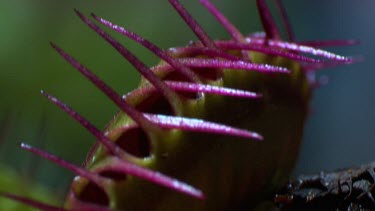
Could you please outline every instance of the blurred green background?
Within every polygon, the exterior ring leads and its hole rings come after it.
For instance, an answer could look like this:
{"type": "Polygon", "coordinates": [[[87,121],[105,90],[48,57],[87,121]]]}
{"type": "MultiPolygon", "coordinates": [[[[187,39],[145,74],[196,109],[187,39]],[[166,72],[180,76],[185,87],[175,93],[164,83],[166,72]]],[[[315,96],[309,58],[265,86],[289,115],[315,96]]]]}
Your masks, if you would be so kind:
{"type": "MultiPolygon", "coordinates": [[[[118,109],[98,90],[71,67],[53,51],[49,45],[49,41],[53,41],[91,69],[120,93],[126,93],[138,85],[139,75],[120,55],[79,20],[72,11],[74,7],[87,14],[92,12],[138,33],[163,48],[185,45],[196,38],[166,1],[126,0],[121,1],[111,0],[104,1],[18,0],[10,1],[0,0],[0,120],[1,132],[0,163],[37,182],[46,185],[62,195],[68,188],[73,175],[66,170],[62,169],[47,161],[41,161],[37,166],[35,157],[17,147],[17,143],[24,141],[47,150],[77,164],[82,162],[89,148],[94,142],[94,138],[83,128],[62,111],[42,97],[38,92],[42,89],[56,96],[82,114],[102,129],[118,109]]],[[[372,23],[375,4],[374,0],[364,0],[356,2],[350,0],[308,1],[292,1],[284,0],[285,4],[298,40],[341,39],[355,38],[361,41],[361,45],[342,48],[330,48],[329,50],[345,55],[361,55],[365,57],[365,62],[349,66],[343,66],[319,72],[317,76],[329,76],[329,84],[316,90],[312,104],[312,112],[307,123],[304,144],[295,174],[317,172],[321,170],[330,170],[375,160],[375,105],[374,80],[375,30],[372,23]]],[[[245,0],[212,0],[231,21],[245,34],[262,30],[255,6],[255,1],[245,0]]],[[[229,38],[227,34],[197,1],[186,0],[182,2],[213,38],[229,38]]],[[[142,47],[115,33],[111,33],[116,37],[148,65],[156,64],[158,59],[142,47]]]]}

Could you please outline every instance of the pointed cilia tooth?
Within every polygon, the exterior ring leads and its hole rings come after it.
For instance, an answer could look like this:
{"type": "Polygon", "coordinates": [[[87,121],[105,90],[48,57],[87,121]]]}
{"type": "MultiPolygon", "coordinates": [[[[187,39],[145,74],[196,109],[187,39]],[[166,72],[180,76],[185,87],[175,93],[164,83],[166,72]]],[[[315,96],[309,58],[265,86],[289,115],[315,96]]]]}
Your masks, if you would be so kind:
{"type": "Polygon", "coordinates": [[[169,2],[198,38],[198,42],[192,42],[188,45],[163,50],[141,36],[95,15],[88,17],[75,10],[80,19],[113,47],[128,61],[132,64],[143,77],[139,87],[123,97],[92,72],[52,42],[52,47],[70,64],[110,98],[121,110],[102,132],[81,115],[51,95],[41,92],[45,96],[88,130],[97,140],[82,166],[75,165],[53,155],[25,144],[20,146],[69,170],[76,175],[66,198],[63,208],[55,207],[27,198],[8,193],[0,193],[4,197],[47,211],[78,210],[103,210],[107,211],[124,210],[219,210],[254,209],[287,182],[297,157],[303,133],[304,122],[309,112],[309,104],[314,84],[314,69],[352,63],[357,59],[341,56],[318,48],[356,44],[353,40],[309,41],[296,41],[285,9],[280,0],[276,0],[276,8],[282,17],[281,24],[285,28],[280,31],[265,0],[256,0],[264,32],[245,36],[208,0],[199,0],[231,36],[230,40],[213,40],[178,0],[169,0],[169,2]],[[160,58],[161,62],[153,67],[148,67],[122,44],[94,23],[92,19],[134,40],[160,58]],[[288,41],[281,40],[285,30],[288,41]]]}
{"type": "MultiPolygon", "coordinates": [[[[191,186],[176,179],[171,178],[164,175],[159,172],[154,171],[143,168],[124,160],[114,157],[108,166],[111,170],[116,170],[125,174],[135,176],[159,185],[164,186],[171,189],[188,195],[200,199],[204,199],[205,197],[203,193],[199,190],[191,186]]],[[[108,191],[108,186],[113,185],[109,179],[105,179],[98,174],[94,172],[89,171],[64,160],[54,155],[30,146],[21,142],[20,146],[21,148],[31,152],[39,156],[49,160],[69,170],[78,175],[87,179],[91,182],[93,182],[102,188],[108,191]]]]}
{"type": "Polygon", "coordinates": [[[244,38],[244,37],[240,31],[221,13],[210,1],[206,0],[200,0],[200,3],[204,5],[208,10],[221,24],[229,33],[233,39],[234,40],[238,42],[242,42],[244,38]]]}
{"type": "Polygon", "coordinates": [[[77,10],[75,10],[76,14],[80,17],[83,22],[85,23],[93,30],[97,33],[110,44],[126,59],[140,72],[142,76],[146,78],[149,82],[155,86],[169,102],[176,111],[182,103],[180,97],[172,90],[161,80],[143,63],[133,54],[117,41],[105,32],[92,22],[80,12],[77,10]]]}
{"type": "MultiPolygon", "coordinates": [[[[234,41],[238,43],[242,43],[245,42],[245,38],[241,32],[221,13],[209,0],[200,0],[200,2],[219,22],[226,30],[231,36],[234,41]]],[[[249,55],[248,51],[245,50],[241,51],[241,52],[243,60],[251,61],[250,55],[249,55]]]]}
{"type": "Polygon", "coordinates": [[[275,3],[278,10],[282,18],[282,22],[287,34],[288,40],[292,42],[296,40],[295,39],[294,33],[285,8],[282,2],[282,0],[275,0],[275,3]]]}
{"type": "Polygon", "coordinates": [[[103,144],[110,153],[119,157],[125,158],[129,156],[123,151],[118,147],[110,140],[98,129],[82,116],[66,105],[58,100],[58,99],[48,94],[41,90],[41,94],[48,98],[48,99],[59,107],[67,113],[84,127],[93,135],[97,138],[97,140],[103,144]]]}
{"type": "Polygon", "coordinates": [[[280,35],[275,22],[269,9],[267,5],[266,4],[265,0],[256,0],[258,10],[263,27],[264,30],[268,39],[280,39],[280,35]]]}
{"type": "Polygon", "coordinates": [[[30,206],[43,211],[67,211],[67,210],[63,208],[50,205],[37,201],[39,200],[34,200],[29,198],[16,195],[15,194],[7,193],[0,192],[0,197],[4,197],[30,206]]]}
{"type": "Polygon", "coordinates": [[[209,94],[215,94],[225,96],[239,97],[246,98],[258,98],[262,97],[262,95],[257,93],[248,91],[233,89],[218,86],[214,86],[203,84],[199,84],[183,82],[165,81],[167,85],[176,90],[181,91],[193,92],[198,93],[196,92],[201,92],[209,94]]]}
{"type": "Polygon", "coordinates": [[[170,56],[164,51],[162,50],[152,43],[138,35],[125,29],[125,28],[118,26],[104,19],[99,17],[94,14],[91,15],[98,21],[106,26],[111,28],[120,33],[132,39],[141,44],[145,47],[147,48],[159,57],[170,64],[172,66],[178,71],[185,75],[189,79],[194,82],[200,82],[199,76],[193,72],[193,71],[188,68],[184,66],[175,59],[170,56]]]}
{"type": "Polygon", "coordinates": [[[158,125],[159,127],[167,129],[178,129],[188,131],[210,133],[234,136],[246,138],[250,138],[256,140],[263,140],[263,138],[259,133],[249,131],[228,126],[198,119],[187,118],[179,117],[175,117],[160,115],[146,115],[147,118],[152,122],[158,125]]]}
{"type": "Polygon", "coordinates": [[[266,45],[250,45],[245,43],[241,43],[231,42],[226,41],[224,42],[219,42],[216,44],[222,48],[229,50],[245,50],[258,52],[263,53],[268,55],[284,57],[293,60],[302,62],[313,63],[321,63],[324,61],[317,59],[311,58],[306,56],[295,53],[290,52],[280,49],[272,48],[266,45]]]}
{"type": "Polygon", "coordinates": [[[123,111],[127,114],[136,122],[140,125],[143,126],[149,125],[141,113],[139,112],[131,106],[122,100],[122,97],[118,94],[98,77],[85,67],[79,63],[73,58],[66,53],[60,48],[54,44],[52,43],[51,42],[52,47],[67,61],[75,68],[87,78],[96,86],[101,90],[123,111]]]}
{"type": "MultiPolygon", "coordinates": [[[[253,99],[258,99],[262,97],[262,94],[261,94],[254,92],[236,89],[226,88],[227,87],[216,86],[204,84],[184,82],[173,81],[165,80],[165,83],[174,90],[178,92],[200,93],[232,97],[244,98],[253,99]]],[[[151,94],[156,92],[155,88],[150,86],[146,86],[139,89],[138,88],[139,92],[151,94]]],[[[125,99],[129,96],[125,95],[124,97],[125,99]]]]}
{"type": "Polygon", "coordinates": [[[341,56],[322,49],[320,49],[304,45],[301,45],[297,43],[287,42],[279,40],[266,40],[262,38],[253,38],[249,37],[247,38],[246,39],[248,44],[260,45],[264,45],[266,44],[270,46],[294,52],[310,54],[310,55],[322,57],[331,60],[339,62],[349,63],[353,60],[349,57],[341,56]]]}
{"type": "Polygon", "coordinates": [[[99,185],[104,187],[105,186],[105,182],[101,180],[101,179],[98,175],[71,163],[60,158],[54,155],[38,149],[24,143],[21,143],[20,146],[23,149],[33,153],[41,157],[51,161],[55,163],[60,166],[69,170],[75,174],[86,178],[92,182],[94,182],[99,185]]]}
{"type": "Polygon", "coordinates": [[[291,73],[289,72],[291,71],[284,67],[277,66],[266,64],[260,64],[252,63],[245,61],[226,61],[218,59],[193,58],[188,58],[186,59],[182,58],[184,59],[180,59],[180,62],[190,67],[207,68],[226,68],[236,70],[242,70],[255,71],[263,73],[291,73]]]}
{"type": "Polygon", "coordinates": [[[168,0],[169,2],[175,9],[179,14],[181,17],[191,29],[203,44],[205,46],[209,48],[215,49],[216,47],[213,41],[208,35],[205,31],[196,21],[182,5],[178,0],[168,0]]]}

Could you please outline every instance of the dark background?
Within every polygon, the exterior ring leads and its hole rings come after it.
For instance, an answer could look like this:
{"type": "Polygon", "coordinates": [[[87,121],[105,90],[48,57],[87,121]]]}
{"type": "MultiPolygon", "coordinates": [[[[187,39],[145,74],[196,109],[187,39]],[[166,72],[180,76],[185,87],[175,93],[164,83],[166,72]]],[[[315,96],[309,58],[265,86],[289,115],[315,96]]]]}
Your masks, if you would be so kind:
{"type": "MultiPolygon", "coordinates": [[[[0,149],[0,163],[17,170],[20,174],[35,175],[33,180],[64,192],[73,176],[69,172],[46,161],[41,161],[40,165],[31,164],[34,160],[30,154],[19,149],[16,143],[23,141],[43,148],[77,164],[82,162],[94,138],[67,115],[39,94],[39,90],[43,89],[70,105],[100,128],[104,127],[118,109],[108,99],[89,82],[75,71],[49,47],[49,41],[53,41],[91,69],[120,93],[126,93],[138,85],[139,74],[107,44],[79,20],[73,12],[73,8],[79,9],[86,14],[92,12],[136,32],[149,39],[162,48],[185,45],[196,38],[166,1],[127,0],[119,1],[114,0],[100,1],[17,0],[11,1],[1,0],[0,8],[0,119],[9,119],[2,122],[2,145],[0,149]],[[37,141],[44,140],[44,144],[37,141]]],[[[312,113],[308,120],[301,155],[296,168],[296,174],[309,173],[355,165],[375,160],[375,114],[374,71],[375,40],[375,28],[373,24],[375,1],[369,0],[290,1],[284,0],[287,9],[298,40],[357,39],[361,41],[361,45],[349,47],[328,49],[342,55],[362,55],[366,59],[362,63],[323,70],[317,75],[330,77],[329,83],[315,91],[312,106],[312,113]]],[[[245,34],[262,30],[255,6],[255,1],[243,0],[212,0],[231,21],[245,34]]],[[[229,38],[225,32],[197,1],[186,1],[182,2],[213,38],[229,38]]],[[[112,33],[116,37],[148,65],[156,64],[158,59],[142,47],[127,39],[112,33]]]]}

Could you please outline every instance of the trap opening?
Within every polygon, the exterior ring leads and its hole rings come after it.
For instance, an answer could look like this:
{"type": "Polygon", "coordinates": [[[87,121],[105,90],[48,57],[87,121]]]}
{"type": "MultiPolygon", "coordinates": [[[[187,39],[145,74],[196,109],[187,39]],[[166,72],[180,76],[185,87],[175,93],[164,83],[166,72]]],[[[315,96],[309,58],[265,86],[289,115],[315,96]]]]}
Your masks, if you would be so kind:
{"type": "Polygon", "coordinates": [[[109,198],[105,191],[100,187],[96,184],[92,182],[89,182],[82,190],[79,194],[78,197],[78,199],[84,202],[86,202],[100,205],[107,206],[109,205],[109,198]]]}
{"type": "Polygon", "coordinates": [[[171,107],[168,101],[160,94],[156,92],[151,94],[136,106],[137,110],[141,111],[140,112],[156,114],[170,115],[174,115],[173,109],[171,107]]]}
{"type": "Polygon", "coordinates": [[[117,139],[115,143],[122,149],[128,153],[134,156],[141,158],[145,158],[150,156],[151,154],[151,144],[150,140],[148,136],[141,128],[136,127],[134,128],[130,128],[123,132],[119,138],[117,139]]]}

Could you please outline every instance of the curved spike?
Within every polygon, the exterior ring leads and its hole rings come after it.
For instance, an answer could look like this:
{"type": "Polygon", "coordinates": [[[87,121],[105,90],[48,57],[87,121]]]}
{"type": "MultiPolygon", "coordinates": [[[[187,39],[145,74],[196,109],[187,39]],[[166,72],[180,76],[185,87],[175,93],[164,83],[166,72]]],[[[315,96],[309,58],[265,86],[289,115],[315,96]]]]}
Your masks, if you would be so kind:
{"type": "MultiPolygon", "coordinates": [[[[112,157],[117,164],[121,164],[122,170],[127,174],[149,181],[153,183],[161,185],[186,194],[200,199],[204,199],[204,195],[201,191],[196,189],[191,186],[172,178],[166,176],[158,172],[146,169],[142,167],[136,165],[124,160],[122,160],[116,157],[112,157]]],[[[97,174],[93,173],[89,171],[74,165],[54,155],[48,153],[44,151],[34,148],[27,144],[21,143],[21,148],[22,148],[44,158],[45,158],[75,173],[76,174],[86,178],[95,183],[104,187],[104,183],[110,182],[110,180],[103,178],[97,174]]],[[[116,164],[110,162],[109,166],[114,165],[116,166],[116,164]]]]}
{"type": "Polygon", "coordinates": [[[275,2],[278,10],[281,16],[282,20],[282,22],[286,30],[287,36],[289,41],[294,41],[295,39],[291,24],[290,23],[287,13],[283,4],[281,0],[276,0],[275,2]]]}
{"type": "Polygon", "coordinates": [[[213,41],[207,34],[203,29],[194,19],[188,12],[181,4],[178,0],[168,0],[169,2],[175,9],[187,24],[196,35],[203,44],[205,46],[209,48],[215,49],[216,47],[213,41]]]}
{"type": "Polygon", "coordinates": [[[313,64],[304,65],[303,68],[306,71],[315,71],[319,70],[324,69],[335,67],[339,65],[341,65],[341,63],[333,62],[329,63],[325,63],[313,64]]]}
{"type": "MultiPolygon", "coordinates": [[[[204,84],[199,84],[184,82],[175,81],[171,81],[165,80],[166,84],[173,89],[177,91],[189,92],[196,93],[202,92],[203,93],[216,95],[234,97],[252,99],[258,99],[264,96],[261,94],[244,90],[235,89],[223,87],[204,84]]],[[[152,95],[155,90],[155,88],[151,86],[145,86],[135,90],[123,96],[124,99],[132,101],[140,95],[152,95]]]]}
{"type": "Polygon", "coordinates": [[[67,211],[67,210],[63,208],[50,205],[43,203],[39,201],[28,198],[9,193],[0,192],[0,197],[4,197],[7,198],[11,200],[17,201],[23,204],[28,205],[37,209],[44,211],[67,211]]]}
{"type": "Polygon", "coordinates": [[[161,173],[152,170],[146,169],[136,165],[117,158],[113,157],[110,162],[106,165],[106,169],[112,169],[110,170],[120,171],[126,174],[132,175],[138,178],[140,178],[153,183],[173,190],[193,197],[202,200],[206,199],[204,193],[200,190],[193,187],[192,186],[173,178],[167,176],[161,173]]]}
{"type": "MultiPolygon", "coordinates": [[[[216,59],[193,58],[183,58],[185,59],[180,59],[182,63],[189,67],[198,68],[221,68],[226,69],[224,68],[230,69],[233,71],[241,70],[261,72],[266,74],[269,73],[275,73],[288,74],[291,72],[289,69],[282,67],[265,64],[260,64],[252,63],[240,60],[241,61],[228,61],[216,59]]],[[[173,70],[171,66],[167,64],[160,64],[153,67],[153,71],[162,73],[163,72],[169,72],[173,70]]]]}
{"type": "Polygon", "coordinates": [[[269,46],[259,45],[246,44],[242,43],[238,43],[230,41],[218,41],[220,42],[216,42],[217,46],[224,49],[231,50],[247,50],[259,52],[270,55],[275,56],[279,56],[287,58],[298,61],[313,63],[319,63],[323,62],[323,61],[316,59],[311,58],[298,54],[290,52],[285,51],[280,49],[270,48],[269,46]]]}
{"type": "MultiPolygon", "coordinates": [[[[221,13],[209,0],[200,0],[200,2],[203,6],[207,8],[207,9],[219,22],[228,32],[235,41],[241,43],[245,42],[245,38],[241,32],[221,13]]],[[[250,61],[250,56],[247,51],[243,51],[241,52],[244,59],[250,61]]]]}
{"type": "Polygon", "coordinates": [[[141,112],[138,111],[122,99],[122,97],[118,94],[98,77],[85,67],[57,46],[51,42],[51,46],[68,62],[76,69],[87,78],[97,87],[109,97],[117,106],[138,124],[142,127],[145,128],[151,128],[152,126],[143,116],[141,112]]]}
{"type": "Polygon", "coordinates": [[[355,58],[351,58],[351,61],[346,63],[334,62],[336,61],[331,62],[319,63],[314,64],[310,64],[304,65],[304,70],[309,71],[314,71],[322,69],[335,67],[339,65],[347,64],[348,63],[352,64],[364,61],[362,57],[353,57],[355,58]]]}
{"type": "MultiPolygon", "coordinates": [[[[107,178],[102,177],[98,174],[89,171],[81,167],[77,166],[58,157],[54,155],[38,149],[26,144],[22,143],[20,145],[21,148],[39,156],[49,160],[62,167],[71,171],[75,174],[85,178],[90,181],[94,183],[104,190],[107,194],[108,193],[110,188],[113,184],[111,180],[107,178]]],[[[101,207],[100,208],[96,205],[92,205],[85,203],[85,206],[84,206],[79,209],[73,209],[76,210],[88,210],[93,211],[98,210],[108,210],[110,209],[105,209],[101,207]]]]}
{"type": "Polygon", "coordinates": [[[207,8],[207,9],[219,22],[227,31],[235,41],[240,42],[244,41],[244,37],[240,31],[221,13],[209,0],[200,0],[200,2],[203,6],[207,8]]]}
{"type": "Polygon", "coordinates": [[[211,133],[218,134],[248,138],[261,141],[263,138],[261,135],[255,132],[251,132],[246,130],[235,128],[228,126],[220,124],[209,122],[199,119],[188,118],[171,116],[160,115],[150,114],[144,114],[148,119],[158,125],[162,128],[169,129],[178,129],[187,131],[198,132],[211,133]]]}
{"type": "Polygon", "coordinates": [[[317,47],[321,48],[324,47],[328,47],[343,46],[356,45],[360,44],[360,41],[358,40],[323,40],[319,41],[307,41],[295,42],[300,45],[304,45],[317,48],[317,47]]]}
{"type": "Polygon", "coordinates": [[[126,59],[154,86],[158,89],[171,105],[176,111],[183,102],[180,102],[180,98],[176,93],[163,83],[163,81],[159,78],[144,64],[134,55],[128,50],[108,34],[105,32],[92,22],[80,12],[77,10],[75,10],[76,13],[84,23],[88,25],[89,27],[103,38],[110,44],[126,59]]]}
{"type": "Polygon", "coordinates": [[[113,142],[110,140],[98,129],[82,116],[80,115],[68,106],[60,101],[56,98],[48,94],[41,90],[41,94],[48,98],[48,99],[67,113],[84,127],[102,143],[108,151],[112,154],[122,158],[129,158],[132,156],[125,152],[113,142]]]}
{"type": "MultiPolygon", "coordinates": [[[[257,99],[262,97],[262,94],[260,94],[253,92],[242,90],[223,87],[204,84],[190,83],[186,82],[174,81],[170,81],[166,80],[165,83],[174,90],[177,91],[190,92],[195,93],[200,92],[208,94],[212,94],[217,95],[235,97],[253,99],[257,99]]],[[[140,88],[131,93],[132,95],[149,94],[153,92],[154,91],[154,87],[146,86],[141,88],[140,88]]],[[[130,95],[124,95],[127,99],[130,95]]]]}
{"type": "Polygon", "coordinates": [[[84,177],[89,180],[99,185],[100,186],[104,186],[104,183],[110,181],[108,180],[106,181],[104,180],[96,174],[89,171],[73,164],[62,159],[56,156],[46,152],[33,147],[29,145],[24,143],[20,143],[21,148],[39,156],[49,160],[58,165],[80,176],[84,177]]]}
{"type": "Polygon", "coordinates": [[[352,62],[352,59],[347,57],[341,56],[327,51],[304,45],[301,45],[297,43],[287,42],[276,40],[267,40],[259,38],[247,37],[246,39],[248,44],[258,45],[262,45],[266,42],[268,46],[272,47],[276,47],[282,49],[288,50],[301,53],[305,53],[317,56],[321,56],[321,57],[337,61],[339,62],[350,63],[352,62]]]}
{"type": "Polygon", "coordinates": [[[252,92],[241,90],[222,87],[203,84],[189,83],[185,82],[165,81],[166,82],[168,86],[177,91],[196,92],[201,92],[209,94],[214,94],[224,96],[228,96],[246,98],[248,98],[255,99],[263,97],[261,96],[263,95],[252,92]]]}
{"type": "Polygon", "coordinates": [[[276,66],[265,64],[257,64],[244,61],[229,61],[217,59],[195,58],[181,58],[180,61],[181,62],[185,65],[190,67],[203,68],[221,68],[225,69],[226,68],[236,70],[245,70],[256,71],[264,73],[289,73],[291,72],[287,68],[276,66]]]}
{"type": "Polygon", "coordinates": [[[266,34],[266,37],[269,39],[280,39],[280,37],[276,24],[273,19],[271,13],[266,4],[265,0],[256,0],[258,10],[261,20],[262,24],[266,34]]]}
{"type": "Polygon", "coordinates": [[[199,76],[193,72],[193,71],[179,63],[178,61],[170,56],[164,51],[149,41],[140,36],[133,32],[129,31],[124,28],[117,25],[109,21],[99,17],[92,13],[93,18],[104,25],[120,33],[139,43],[148,49],[156,55],[168,63],[172,66],[179,72],[184,75],[190,80],[194,82],[200,82],[199,76]]]}

